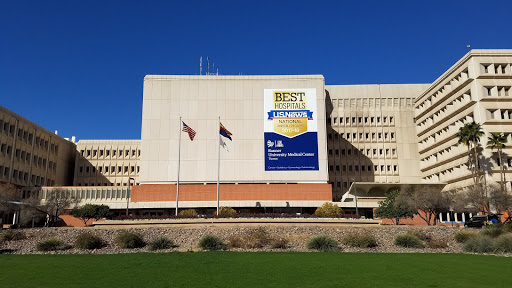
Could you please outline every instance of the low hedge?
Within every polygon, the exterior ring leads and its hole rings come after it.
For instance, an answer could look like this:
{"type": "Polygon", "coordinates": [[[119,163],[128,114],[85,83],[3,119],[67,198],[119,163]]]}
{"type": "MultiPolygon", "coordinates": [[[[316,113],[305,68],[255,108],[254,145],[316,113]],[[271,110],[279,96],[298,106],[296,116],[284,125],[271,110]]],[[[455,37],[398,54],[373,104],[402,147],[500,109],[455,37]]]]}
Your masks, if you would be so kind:
{"type": "Polygon", "coordinates": [[[40,242],[36,244],[36,250],[39,251],[46,252],[53,251],[66,250],[70,248],[71,248],[71,246],[58,239],[54,238],[50,238],[52,239],[45,240],[40,242]]]}
{"type": "Polygon", "coordinates": [[[486,253],[493,252],[495,249],[494,243],[492,237],[491,237],[487,235],[478,235],[476,236],[471,238],[466,241],[463,247],[464,251],[469,252],[482,253],[486,253]]]}
{"type": "Polygon", "coordinates": [[[336,241],[328,236],[324,235],[319,235],[321,236],[316,236],[310,239],[307,244],[307,248],[312,250],[316,250],[324,252],[336,252],[341,250],[336,241]]]}
{"type": "Polygon", "coordinates": [[[464,243],[470,239],[478,235],[476,232],[467,230],[460,230],[462,231],[458,231],[454,236],[455,241],[458,243],[464,243]]]}
{"type": "Polygon", "coordinates": [[[144,241],[142,235],[141,235],[137,233],[126,231],[122,231],[116,236],[115,241],[115,242],[119,247],[127,249],[131,249],[140,248],[144,247],[146,243],[144,241]]]}
{"type": "Polygon", "coordinates": [[[83,233],[79,235],[78,235],[75,241],[75,247],[80,249],[87,250],[99,249],[103,247],[104,246],[104,242],[103,241],[100,237],[93,235],[89,233],[83,233]]]}
{"type": "Polygon", "coordinates": [[[166,237],[160,237],[156,239],[149,243],[149,250],[152,251],[169,249],[173,248],[175,246],[173,241],[169,239],[166,237]]]}
{"type": "Polygon", "coordinates": [[[377,245],[377,241],[375,237],[371,234],[367,232],[365,233],[352,233],[348,234],[343,238],[342,243],[349,246],[353,247],[364,248],[369,248],[376,247],[377,245]]]}
{"type": "Polygon", "coordinates": [[[205,250],[214,251],[221,250],[225,250],[227,249],[227,245],[218,237],[213,235],[205,235],[200,239],[199,243],[199,247],[205,250]]]}
{"type": "Polygon", "coordinates": [[[410,234],[408,233],[407,233],[396,236],[394,243],[395,245],[407,248],[424,248],[424,245],[422,241],[415,235],[410,234]]]}

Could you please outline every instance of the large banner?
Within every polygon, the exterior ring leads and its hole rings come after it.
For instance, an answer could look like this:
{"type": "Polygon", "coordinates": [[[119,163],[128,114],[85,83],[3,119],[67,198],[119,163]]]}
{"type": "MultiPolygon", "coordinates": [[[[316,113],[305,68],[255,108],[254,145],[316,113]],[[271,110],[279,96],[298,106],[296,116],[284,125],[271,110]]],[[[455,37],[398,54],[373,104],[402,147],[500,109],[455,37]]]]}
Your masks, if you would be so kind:
{"type": "Polygon", "coordinates": [[[319,170],[318,165],[317,115],[316,96],[316,89],[313,88],[309,89],[264,89],[264,100],[265,118],[264,122],[265,154],[265,171],[313,170],[319,170]]]}

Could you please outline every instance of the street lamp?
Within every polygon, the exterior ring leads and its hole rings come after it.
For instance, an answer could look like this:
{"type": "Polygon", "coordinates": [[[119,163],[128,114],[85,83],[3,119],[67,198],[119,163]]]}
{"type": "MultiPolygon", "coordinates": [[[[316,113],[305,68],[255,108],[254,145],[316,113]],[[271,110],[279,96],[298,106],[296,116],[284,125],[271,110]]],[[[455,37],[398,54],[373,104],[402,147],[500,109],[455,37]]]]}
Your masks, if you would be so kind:
{"type": "Polygon", "coordinates": [[[135,182],[135,179],[131,177],[129,177],[128,185],[128,189],[126,197],[127,199],[126,212],[126,216],[128,216],[129,206],[130,194],[130,190],[131,180],[134,180],[135,182]]]}
{"type": "Polygon", "coordinates": [[[356,215],[359,216],[358,207],[357,195],[355,194],[357,194],[356,183],[354,178],[351,178],[353,184],[354,194],[355,201],[356,215]]]}

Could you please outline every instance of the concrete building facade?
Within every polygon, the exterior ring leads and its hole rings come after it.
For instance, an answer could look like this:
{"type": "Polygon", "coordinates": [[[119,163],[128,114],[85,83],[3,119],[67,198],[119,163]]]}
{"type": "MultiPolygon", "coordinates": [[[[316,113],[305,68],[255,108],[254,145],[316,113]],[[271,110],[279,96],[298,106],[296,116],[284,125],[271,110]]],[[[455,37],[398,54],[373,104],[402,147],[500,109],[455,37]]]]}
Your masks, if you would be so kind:
{"type": "Polygon", "coordinates": [[[75,158],[75,144],[37,125],[0,105],[0,182],[12,184],[19,186],[61,186],[72,185],[73,181],[73,174],[75,158]]]}
{"type": "MultiPolygon", "coordinates": [[[[480,157],[484,178],[489,182],[500,181],[499,168],[505,165],[507,188],[511,189],[510,177],[512,129],[512,50],[472,50],[431,84],[345,85],[325,85],[322,75],[268,76],[181,76],[147,75],[144,80],[141,140],[81,140],[76,145],[76,165],[67,168],[74,176],[72,191],[86,202],[110,204],[120,210],[126,200],[132,209],[169,210],[175,208],[179,142],[181,136],[180,177],[180,207],[210,209],[216,206],[216,182],[219,177],[221,204],[243,210],[260,210],[269,207],[290,211],[300,208],[312,209],[330,200],[347,209],[357,208],[357,202],[369,210],[377,206],[387,190],[405,185],[433,185],[446,191],[465,187],[472,184],[467,148],[458,143],[456,132],[466,123],[474,121],[481,124],[485,134],[481,139],[480,157]],[[273,142],[267,143],[265,133],[271,116],[266,109],[265,96],[276,91],[314,91],[316,111],[311,118],[315,120],[318,162],[317,169],[269,171],[266,160],[267,150],[273,142]],[[498,161],[496,151],[485,147],[490,132],[504,133],[508,140],[502,161],[498,161]],[[229,153],[219,146],[219,117],[221,122],[232,134],[232,141],[222,138],[227,144],[229,153]],[[192,142],[182,130],[180,119],[198,133],[192,142]],[[135,179],[132,194],[127,187],[130,177],[135,179]]],[[[35,141],[33,128],[23,128],[20,137],[36,143],[20,152],[27,160],[27,151],[34,148],[40,158],[43,151],[52,151],[50,135],[42,136],[45,140],[35,141]]],[[[20,124],[2,115],[2,144],[13,154],[14,140],[5,140],[20,124]]],[[[44,174],[37,167],[35,175],[45,178],[25,185],[39,185],[65,183],[44,174]]],[[[0,170],[13,158],[2,156],[3,147],[0,154],[0,170]]],[[[23,170],[22,180],[30,170],[10,165],[9,169],[23,170]]],[[[9,177],[17,179],[21,177],[8,172],[9,177]]],[[[308,113],[312,111],[291,111],[295,113],[308,113]]],[[[54,157],[46,161],[59,162],[54,157]]],[[[63,144],[59,144],[59,156],[63,144]]]]}
{"type": "Polygon", "coordinates": [[[128,181],[132,181],[130,185],[139,185],[139,173],[140,169],[139,162],[141,154],[140,144],[141,140],[80,140],[76,143],[77,151],[74,173],[74,182],[73,186],[128,186],[128,181]]]}
{"type": "MultiPolygon", "coordinates": [[[[461,59],[436,80],[432,85],[417,97],[415,104],[415,116],[417,131],[420,166],[423,181],[427,183],[448,183],[444,190],[450,190],[465,187],[473,184],[471,169],[468,165],[468,152],[467,147],[458,143],[457,133],[464,124],[475,121],[481,125],[485,135],[480,140],[479,155],[480,168],[484,173],[486,182],[500,182],[500,165],[504,165],[507,176],[511,172],[509,168],[511,164],[512,122],[512,50],[472,50],[461,59]],[[487,147],[487,138],[491,132],[502,133],[507,137],[508,142],[503,150],[504,155],[502,163],[498,162],[497,151],[487,147]]],[[[511,189],[510,178],[506,176],[507,188],[511,189]]]]}
{"type": "Polygon", "coordinates": [[[421,177],[415,132],[414,115],[414,98],[428,88],[429,84],[402,84],[400,85],[326,85],[327,99],[327,136],[329,163],[329,181],[333,188],[333,201],[340,201],[354,182],[373,183],[394,183],[409,184],[421,182],[421,177]]]}

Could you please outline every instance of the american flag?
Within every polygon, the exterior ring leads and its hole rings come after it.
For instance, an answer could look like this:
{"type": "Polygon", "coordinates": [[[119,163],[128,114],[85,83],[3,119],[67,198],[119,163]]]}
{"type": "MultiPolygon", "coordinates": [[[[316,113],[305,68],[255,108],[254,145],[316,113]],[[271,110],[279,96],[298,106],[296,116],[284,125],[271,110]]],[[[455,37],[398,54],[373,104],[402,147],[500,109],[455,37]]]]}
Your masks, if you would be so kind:
{"type": "Polygon", "coordinates": [[[196,133],[193,129],[188,126],[182,121],[183,125],[183,129],[182,130],[183,132],[187,132],[191,141],[193,141],[194,137],[195,137],[196,133]]]}

